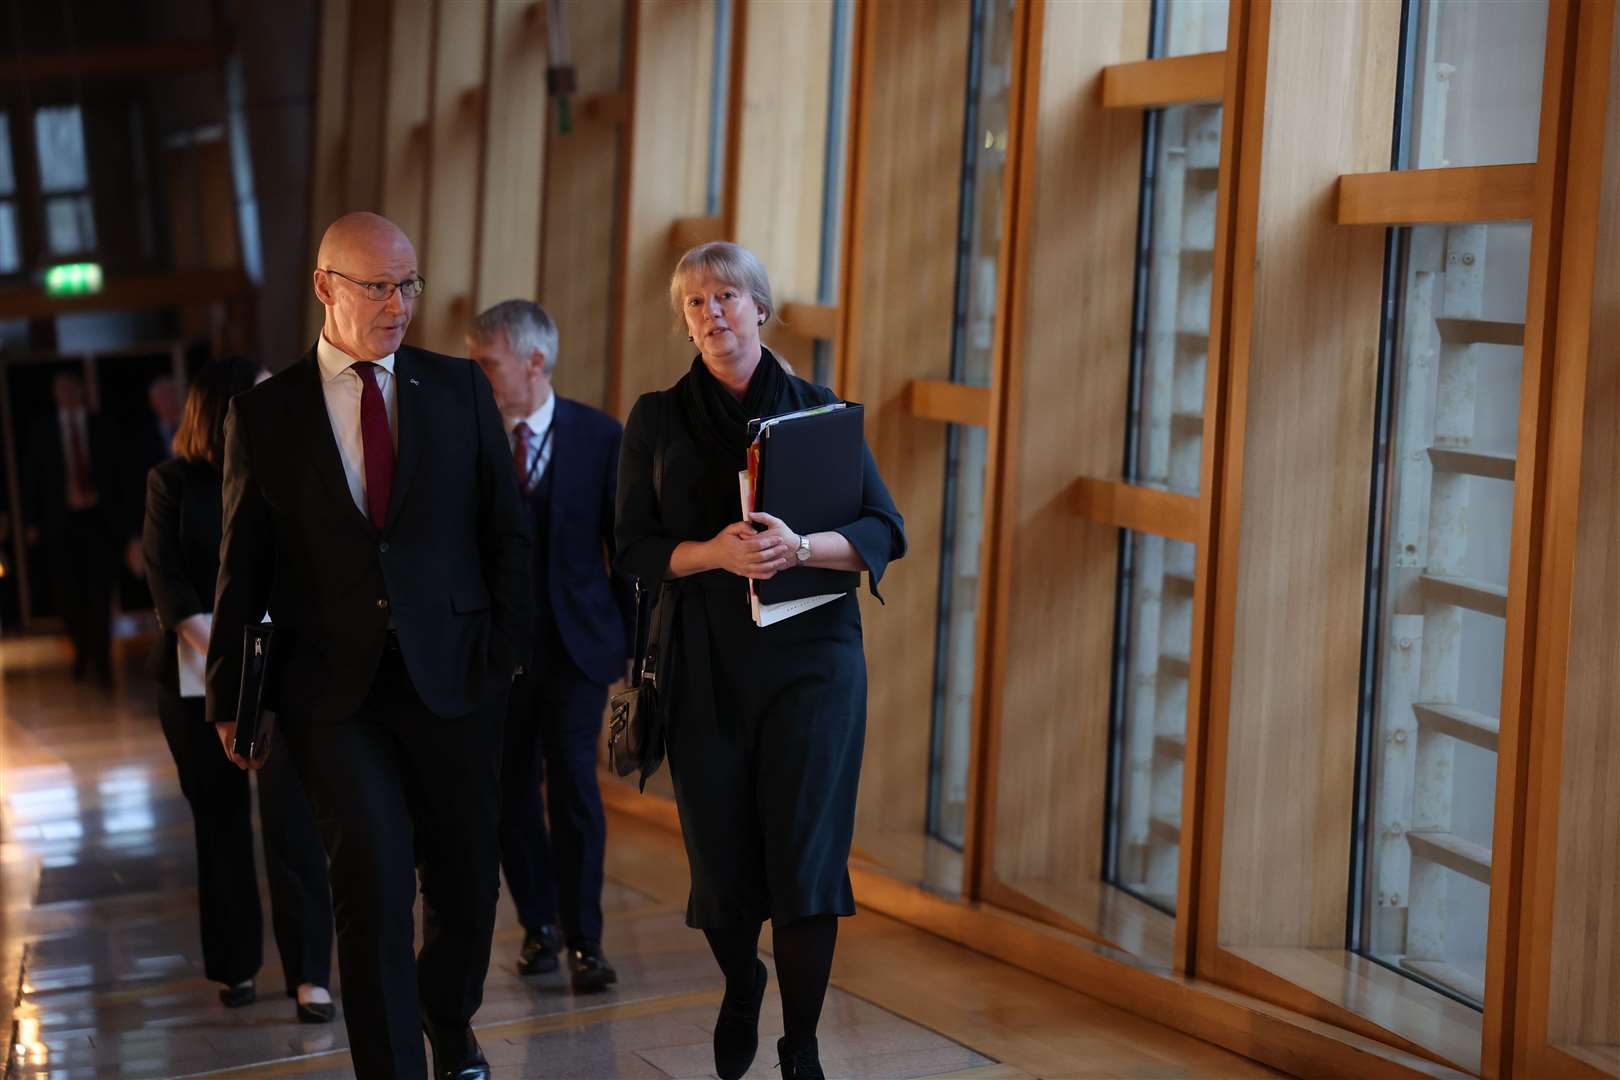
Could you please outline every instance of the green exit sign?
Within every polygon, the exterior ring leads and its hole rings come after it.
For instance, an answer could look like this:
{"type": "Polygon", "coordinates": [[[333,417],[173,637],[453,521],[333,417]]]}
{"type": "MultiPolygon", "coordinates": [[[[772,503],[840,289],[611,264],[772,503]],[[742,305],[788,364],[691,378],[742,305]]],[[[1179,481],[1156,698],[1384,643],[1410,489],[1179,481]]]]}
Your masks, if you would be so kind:
{"type": "Polygon", "coordinates": [[[45,272],[45,291],[48,296],[73,296],[100,293],[103,283],[103,271],[98,263],[82,262],[58,265],[50,268],[45,272]]]}

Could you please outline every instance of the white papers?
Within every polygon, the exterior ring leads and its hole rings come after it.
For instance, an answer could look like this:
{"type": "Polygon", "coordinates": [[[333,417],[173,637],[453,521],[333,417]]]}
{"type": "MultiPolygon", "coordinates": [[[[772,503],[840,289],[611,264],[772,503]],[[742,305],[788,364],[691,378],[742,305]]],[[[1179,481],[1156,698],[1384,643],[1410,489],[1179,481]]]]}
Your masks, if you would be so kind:
{"type": "Polygon", "coordinates": [[[192,646],[183,634],[177,634],[178,670],[179,693],[182,698],[199,698],[205,695],[206,655],[192,646]]]}

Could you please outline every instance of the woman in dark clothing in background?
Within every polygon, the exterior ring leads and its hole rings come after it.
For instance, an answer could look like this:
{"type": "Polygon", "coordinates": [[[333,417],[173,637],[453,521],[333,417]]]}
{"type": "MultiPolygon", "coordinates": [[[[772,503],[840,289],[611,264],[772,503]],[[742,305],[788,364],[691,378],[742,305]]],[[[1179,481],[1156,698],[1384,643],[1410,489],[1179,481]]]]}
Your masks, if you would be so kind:
{"type": "MultiPolygon", "coordinates": [[[[214,725],[206,722],[201,687],[186,697],[178,649],[182,642],[201,657],[207,653],[222,526],[221,470],[224,422],[230,398],[254,385],[257,367],[245,358],[207,362],[193,381],[173,445],[177,456],[152,468],[148,475],[143,545],[148,581],[164,636],[155,655],[161,724],[194,818],[202,947],[207,978],[225,984],[219,995],[226,1006],[239,1007],[255,1001],[254,977],[262,963],[262,917],[254,858],[249,775],[226,758],[214,725]]],[[[283,748],[273,744],[267,764],[258,773],[259,804],[275,937],[299,1020],[329,1023],[336,1014],[329,992],[333,923],[325,856],[307,799],[283,748]]]]}
{"type": "Polygon", "coordinates": [[[687,923],[704,931],[727,984],[714,1035],[717,1074],[724,1080],[744,1075],[753,1059],[767,973],[756,952],[763,920],[773,922],[775,960],[787,1027],[777,1049],[785,1080],[822,1076],[814,1035],[828,981],[839,917],[855,914],[848,870],[865,727],[866,677],[858,601],[853,593],[764,629],[753,625],[745,579],[763,580],[800,565],[869,572],[873,594],[887,565],[906,551],[903,524],[869,452],[865,452],[863,514],[839,530],[800,537],[788,523],[764,513],[742,522],[737,473],[745,466],[748,421],[838,400],[832,392],[787,374],[758,338],[773,309],[768,279],[755,256],[735,244],[711,242],[685,253],[671,278],[671,301],[701,353],[673,389],[641,396],[628,418],[620,461],[616,538],[619,567],[646,583],[669,582],[660,605],[675,603],[660,682],[672,695],[666,746],[692,877],[687,923]],[[661,444],[661,483],[653,478],[661,444]]]}

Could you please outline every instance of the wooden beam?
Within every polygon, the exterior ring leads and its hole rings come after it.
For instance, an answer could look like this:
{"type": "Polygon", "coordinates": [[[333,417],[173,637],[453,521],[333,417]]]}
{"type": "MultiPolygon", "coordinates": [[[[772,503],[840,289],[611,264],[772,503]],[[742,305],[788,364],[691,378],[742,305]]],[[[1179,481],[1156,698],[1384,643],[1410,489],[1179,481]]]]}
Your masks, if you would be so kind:
{"type": "Polygon", "coordinates": [[[942,380],[915,379],[908,385],[906,397],[908,410],[915,417],[943,422],[983,427],[989,424],[990,392],[988,387],[973,386],[942,380]]]}
{"type": "Polygon", "coordinates": [[[194,40],[107,47],[29,55],[24,52],[7,60],[8,82],[37,82],[55,79],[85,79],[141,76],[213,69],[222,66],[226,52],[216,41],[194,40]]]}
{"type": "Polygon", "coordinates": [[[1396,171],[1342,175],[1338,180],[1337,219],[1339,225],[1410,225],[1431,223],[1521,220],[1533,216],[1536,165],[1527,164],[1396,171]]]}
{"type": "Polygon", "coordinates": [[[249,284],[240,270],[204,269],[165,274],[136,276],[108,279],[101,292],[86,296],[52,297],[33,286],[0,289],[0,319],[25,319],[46,318],[68,313],[109,310],[136,310],[166,307],[193,307],[226,301],[245,294],[249,284]]]}
{"type": "Polygon", "coordinates": [[[1154,490],[1123,482],[1081,477],[1073,483],[1070,501],[1073,511],[1083,517],[1105,524],[1191,543],[1198,542],[1200,499],[1187,495],[1154,490]]]}
{"type": "Polygon", "coordinates": [[[832,341],[836,337],[839,313],[838,306],[807,303],[790,302],[782,305],[779,315],[788,330],[800,336],[816,340],[832,341]]]}
{"type": "Polygon", "coordinates": [[[677,218],[671,225],[669,235],[670,247],[678,253],[683,253],[691,248],[704,243],[725,239],[725,225],[723,216],[697,216],[677,218]]]}
{"type": "Polygon", "coordinates": [[[1101,83],[1102,104],[1106,108],[1154,109],[1172,105],[1219,101],[1223,97],[1227,53],[1221,51],[1109,65],[1103,69],[1101,83]]]}

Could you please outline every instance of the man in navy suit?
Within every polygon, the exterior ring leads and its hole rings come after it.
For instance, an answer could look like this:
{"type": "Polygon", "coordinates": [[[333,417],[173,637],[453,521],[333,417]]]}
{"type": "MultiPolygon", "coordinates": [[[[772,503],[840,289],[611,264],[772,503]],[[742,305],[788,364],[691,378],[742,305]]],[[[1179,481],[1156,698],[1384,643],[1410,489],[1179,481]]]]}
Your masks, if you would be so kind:
{"type": "Polygon", "coordinates": [[[502,769],[501,860],[525,935],[517,966],[525,976],[557,970],[565,942],[574,990],[583,992],[603,990],[618,979],[601,948],[605,821],[596,772],[598,738],[609,685],[623,677],[633,637],[634,601],[628,582],[609,570],[621,425],[605,413],[556,395],[550,385],[558,354],[558,332],[552,319],[537,303],[510,299],[480,314],[468,335],[469,355],[488,376],[507,430],[520,490],[533,521],[533,662],[514,686],[506,727],[502,769]],[[542,813],[540,787],[545,784],[547,813],[542,813]]]}

